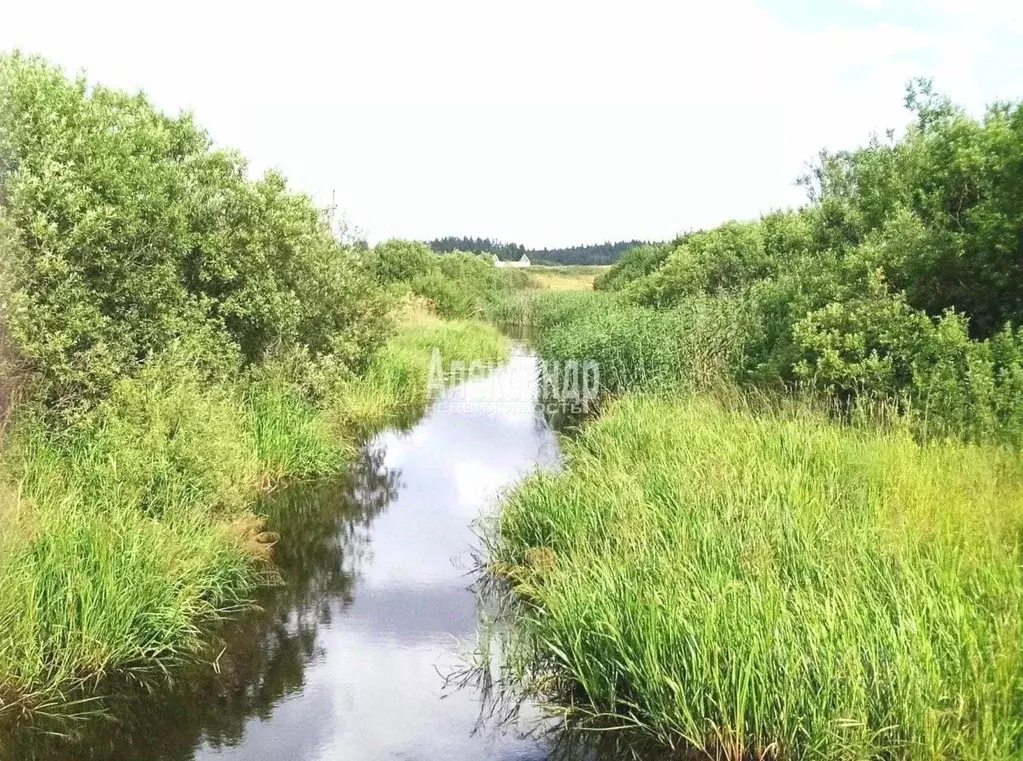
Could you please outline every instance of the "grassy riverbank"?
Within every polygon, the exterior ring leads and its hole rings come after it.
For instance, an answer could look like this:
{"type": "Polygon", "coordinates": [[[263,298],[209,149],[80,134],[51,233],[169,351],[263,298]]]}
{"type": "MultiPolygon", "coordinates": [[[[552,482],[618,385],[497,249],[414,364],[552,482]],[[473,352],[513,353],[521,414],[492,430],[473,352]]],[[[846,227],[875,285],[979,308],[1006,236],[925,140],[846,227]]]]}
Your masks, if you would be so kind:
{"type": "Polygon", "coordinates": [[[575,712],[643,730],[669,746],[695,748],[720,758],[1016,758],[1023,738],[1023,575],[1018,541],[1023,524],[1023,462],[1016,453],[962,444],[919,445],[906,430],[844,427],[802,407],[778,412],[697,399],[639,397],[618,402],[567,445],[568,468],[562,473],[535,477],[511,495],[500,520],[496,560],[521,597],[519,667],[532,687],[575,712]]]}
{"type": "Polygon", "coordinates": [[[0,717],[12,718],[35,711],[83,710],[65,704],[87,684],[100,682],[105,674],[127,670],[150,680],[201,652],[205,631],[220,619],[244,611],[257,584],[273,583],[271,537],[263,533],[261,518],[249,511],[258,493],[283,478],[312,477],[336,472],[354,450],[358,437],[392,421],[403,421],[421,412],[427,401],[427,372],[435,347],[444,361],[504,358],[507,346],[496,330],[480,323],[442,320],[421,311],[403,317],[395,335],[372,356],[365,374],[338,383],[321,405],[313,402],[277,373],[246,384],[203,384],[188,365],[152,368],[136,379],[121,382],[90,424],[69,434],[49,431],[27,411],[11,426],[0,465],[8,482],[0,496],[0,717]]]}

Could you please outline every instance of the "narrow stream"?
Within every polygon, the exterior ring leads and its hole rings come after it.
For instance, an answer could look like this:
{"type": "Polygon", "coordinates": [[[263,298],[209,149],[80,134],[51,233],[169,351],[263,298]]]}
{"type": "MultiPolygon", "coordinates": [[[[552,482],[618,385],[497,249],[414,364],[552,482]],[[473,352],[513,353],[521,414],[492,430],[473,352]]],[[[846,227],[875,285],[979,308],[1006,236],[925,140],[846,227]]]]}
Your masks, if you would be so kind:
{"type": "Polygon", "coordinates": [[[525,733],[478,726],[482,698],[475,690],[446,688],[445,677],[475,646],[479,617],[470,572],[479,542],[471,527],[481,512],[494,511],[499,494],[534,469],[557,467],[559,455],[555,436],[535,410],[537,365],[535,357],[517,343],[511,361],[485,379],[468,381],[439,399],[408,432],[386,431],[368,442],[347,477],[339,482],[291,487],[265,503],[272,525],[281,533],[277,556],[286,584],[263,592],[260,610],[231,625],[222,635],[226,645],[215,675],[209,668],[180,681],[170,693],[122,700],[110,720],[85,723],[72,742],[53,747],[51,739],[32,740],[15,757],[202,760],[441,759],[545,759],[550,748],[525,733]]]}

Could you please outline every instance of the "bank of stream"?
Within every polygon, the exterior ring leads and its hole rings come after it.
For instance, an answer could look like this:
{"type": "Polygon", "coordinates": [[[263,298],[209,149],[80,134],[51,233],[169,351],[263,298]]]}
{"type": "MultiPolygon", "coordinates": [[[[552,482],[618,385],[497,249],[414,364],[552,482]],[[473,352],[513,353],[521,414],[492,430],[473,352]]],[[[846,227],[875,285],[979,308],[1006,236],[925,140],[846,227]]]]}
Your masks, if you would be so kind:
{"type": "Polygon", "coordinates": [[[478,596],[472,591],[474,555],[480,544],[472,526],[481,513],[494,510],[501,492],[535,469],[558,467],[557,437],[537,409],[537,359],[519,342],[510,361],[483,379],[471,379],[449,390],[408,430],[386,430],[369,440],[347,474],[335,481],[293,485],[267,498],[261,509],[281,538],[274,551],[285,583],[263,591],[258,609],[220,632],[224,648],[215,663],[179,677],[171,690],[152,694],[126,694],[110,703],[107,717],[82,720],[63,741],[30,729],[18,734],[10,749],[12,758],[205,759],[539,759],[549,757],[550,738],[538,733],[533,717],[514,726],[479,725],[483,697],[476,689],[451,687],[448,677],[474,648],[480,623],[478,596]]]}

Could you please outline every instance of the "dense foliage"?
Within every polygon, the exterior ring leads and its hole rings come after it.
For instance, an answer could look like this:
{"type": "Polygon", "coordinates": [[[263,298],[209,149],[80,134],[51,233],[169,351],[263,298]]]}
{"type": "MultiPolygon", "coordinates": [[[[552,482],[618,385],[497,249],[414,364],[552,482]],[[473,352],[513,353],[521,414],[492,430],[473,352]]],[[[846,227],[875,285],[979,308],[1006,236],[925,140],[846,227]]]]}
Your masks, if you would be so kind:
{"type": "Polygon", "coordinates": [[[917,117],[902,138],[875,139],[855,151],[822,154],[804,179],[811,202],[800,210],[771,213],[753,222],[729,222],[715,229],[685,234],[668,246],[635,248],[595,283],[597,288],[618,294],[621,300],[644,308],[733,315],[728,336],[709,343],[707,349],[727,349],[729,372],[740,382],[773,387],[798,384],[824,390],[846,403],[866,397],[892,400],[910,410],[932,430],[1021,442],[1023,427],[1023,241],[1023,104],[996,104],[978,121],[933,93],[927,82],[914,82],[906,101],[917,117]],[[739,345],[734,342],[735,325],[743,328],[739,345]]]}
{"type": "Polygon", "coordinates": [[[425,247],[371,252],[345,242],[307,196],[291,191],[277,172],[252,180],[240,155],[217,149],[189,115],[170,117],[155,110],[145,98],[72,79],[39,59],[0,55],[0,435],[0,722],[43,709],[57,714],[83,694],[91,699],[103,677],[128,668],[133,679],[163,678],[171,667],[200,653],[211,625],[247,607],[256,585],[275,579],[262,519],[251,512],[257,496],[284,479],[334,474],[370,428],[421,411],[429,392],[427,373],[434,346],[449,360],[500,359],[505,344],[495,329],[469,322],[444,323],[405,304],[409,289],[428,294],[446,313],[475,314],[497,274],[491,262],[467,255],[438,258],[425,247]]]}
{"type": "Polygon", "coordinates": [[[5,303],[4,320],[19,352],[39,378],[46,401],[55,408],[77,412],[106,396],[118,378],[134,375],[148,359],[183,341],[208,363],[221,369],[237,362],[257,363],[276,351],[297,347],[358,368],[384,336],[384,302],[357,255],[334,236],[325,218],[307,196],[289,191],[283,178],[272,171],[257,181],[247,178],[245,161],[235,153],[217,149],[187,113],[172,118],[156,111],[145,98],[66,78],[60,70],[38,60],[15,55],[0,58],[0,222],[5,232],[0,243],[9,255],[14,290],[5,303]]]}
{"type": "Polygon", "coordinates": [[[378,281],[394,293],[409,292],[430,300],[440,315],[448,317],[483,317],[493,305],[505,297],[516,279],[516,274],[496,268],[488,257],[456,250],[449,253],[435,254],[428,245],[420,242],[394,239],[378,244],[367,255],[367,260],[378,281]]]}
{"type": "Polygon", "coordinates": [[[499,643],[511,675],[576,718],[639,732],[680,757],[769,758],[1017,759],[1023,746],[1023,608],[1020,543],[1023,520],[1023,302],[1020,298],[1023,239],[1023,104],[997,104],[975,120],[916,81],[906,101],[917,117],[900,140],[889,135],[855,151],[821,155],[803,180],[810,197],[806,207],[684,234],[670,244],[635,247],[595,281],[596,293],[530,293],[505,307],[508,317],[534,326],[536,348],[546,361],[597,360],[608,405],[566,445],[566,468],[530,478],[511,494],[490,535],[492,568],[513,586],[516,627],[499,643]]]}
{"type": "Polygon", "coordinates": [[[780,410],[714,402],[704,397],[633,394],[618,401],[566,445],[567,466],[563,471],[536,475],[510,494],[496,531],[493,561],[518,591],[517,623],[500,646],[510,672],[575,717],[643,733],[673,751],[664,757],[731,759],[875,759],[988,761],[1018,759],[1023,736],[1023,571],[1018,537],[1023,520],[1023,465],[1017,452],[951,441],[922,445],[900,427],[847,426],[798,405],[780,410]]]}
{"type": "Polygon", "coordinates": [[[635,247],[645,245],[643,241],[623,241],[558,248],[528,249],[520,244],[499,242],[488,238],[446,237],[429,242],[433,251],[442,252],[463,251],[477,253],[496,254],[501,260],[516,260],[526,254],[534,264],[589,265],[606,265],[615,263],[626,253],[635,247]]]}

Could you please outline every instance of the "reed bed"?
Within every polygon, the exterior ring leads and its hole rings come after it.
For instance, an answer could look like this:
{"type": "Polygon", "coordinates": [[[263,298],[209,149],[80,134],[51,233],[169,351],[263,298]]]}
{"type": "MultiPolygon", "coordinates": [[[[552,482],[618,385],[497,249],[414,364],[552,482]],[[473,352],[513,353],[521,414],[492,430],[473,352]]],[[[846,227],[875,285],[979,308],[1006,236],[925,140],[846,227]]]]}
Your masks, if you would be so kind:
{"type": "Polygon", "coordinates": [[[619,401],[566,445],[567,466],[562,473],[534,475],[510,495],[492,537],[492,565],[515,588],[519,621],[508,665],[532,689],[575,716],[638,732],[677,752],[722,759],[802,758],[1011,759],[1023,753],[1023,465],[1017,452],[944,440],[923,445],[902,425],[850,427],[797,404],[775,411],[695,397],[635,395],[619,401]]]}

